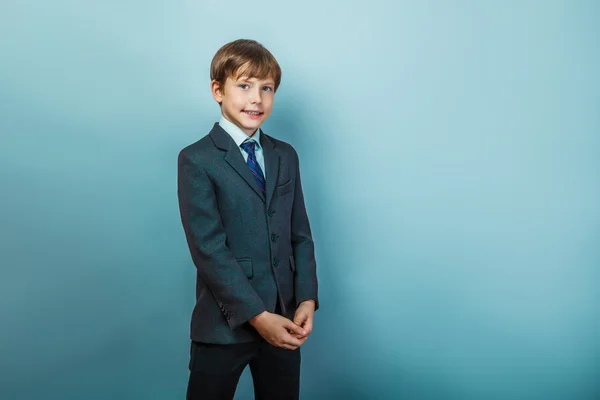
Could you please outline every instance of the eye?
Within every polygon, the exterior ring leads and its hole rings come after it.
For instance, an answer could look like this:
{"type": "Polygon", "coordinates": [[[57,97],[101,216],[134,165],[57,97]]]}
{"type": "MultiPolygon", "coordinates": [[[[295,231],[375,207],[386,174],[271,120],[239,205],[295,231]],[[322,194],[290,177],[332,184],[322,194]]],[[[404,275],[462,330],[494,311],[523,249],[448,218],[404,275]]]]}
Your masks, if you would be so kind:
{"type": "Polygon", "coordinates": [[[269,86],[267,86],[263,88],[264,90],[269,92],[273,91],[273,88],[269,86]]]}
{"type": "Polygon", "coordinates": [[[240,84],[237,86],[243,89],[245,89],[249,88],[249,85],[248,84],[240,84]]]}

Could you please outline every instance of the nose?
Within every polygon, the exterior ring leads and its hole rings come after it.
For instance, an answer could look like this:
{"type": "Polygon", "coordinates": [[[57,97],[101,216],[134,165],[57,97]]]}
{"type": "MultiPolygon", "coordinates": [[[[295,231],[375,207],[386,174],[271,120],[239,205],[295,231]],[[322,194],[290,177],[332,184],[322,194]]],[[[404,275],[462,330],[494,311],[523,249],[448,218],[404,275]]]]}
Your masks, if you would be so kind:
{"type": "Polygon", "coordinates": [[[255,104],[255,103],[259,104],[262,102],[260,89],[256,88],[256,89],[250,91],[249,95],[250,99],[249,99],[251,103],[255,104]]]}

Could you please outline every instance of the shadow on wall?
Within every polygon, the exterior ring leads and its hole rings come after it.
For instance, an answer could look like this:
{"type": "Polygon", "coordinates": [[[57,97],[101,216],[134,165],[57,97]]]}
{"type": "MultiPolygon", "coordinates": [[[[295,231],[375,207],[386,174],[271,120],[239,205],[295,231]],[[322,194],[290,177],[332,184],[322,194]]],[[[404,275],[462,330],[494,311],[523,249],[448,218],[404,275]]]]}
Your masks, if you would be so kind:
{"type": "Polygon", "coordinates": [[[437,382],[423,382],[422,376],[429,380],[436,374],[431,371],[417,373],[398,363],[403,362],[377,353],[382,351],[369,335],[369,327],[361,326],[362,319],[352,305],[362,300],[354,298],[350,288],[341,287],[338,277],[345,272],[344,266],[353,264],[351,246],[356,243],[361,243],[360,231],[352,225],[352,216],[342,214],[340,210],[349,210],[350,206],[344,208],[344,200],[328,182],[335,181],[336,176],[326,176],[334,170],[331,155],[339,146],[332,140],[335,121],[325,119],[327,106],[315,101],[296,87],[292,87],[289,91],[293,96],[283,97],[275,106],[275,110],[264,130],[268,134],[293,145],[299,155],[303,189],[315,244],[321,308],[315,314],[314,332],[302,349],[302,397],[309,399],[378,399],[399,398],[424,399],[460,399],[454,387],[441,381],[437,382]]]}

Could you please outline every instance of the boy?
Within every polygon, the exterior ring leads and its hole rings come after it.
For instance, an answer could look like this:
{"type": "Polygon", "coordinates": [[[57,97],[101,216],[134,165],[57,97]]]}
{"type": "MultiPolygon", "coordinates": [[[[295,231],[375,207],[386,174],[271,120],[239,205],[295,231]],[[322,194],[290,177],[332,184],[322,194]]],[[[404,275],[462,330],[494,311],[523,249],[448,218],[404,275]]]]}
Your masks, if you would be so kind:
{"type": "Polygon", "coordinates": [[[265,134],[259,128],[271,113],[275,94],[281,79],[281,69],[272,54],[258,42],[251,40],[236,40],[219,49],[212,60],[210,73],[212,95],[220,106],[222,116],[207,136],[183,149],[178,156],[178,197],[182,222],[193,261],[197,268],[196,301],[191,320],[191,350],[187,399],[233,399],[239,378],[246,365],[250,365],[256,399],[299,399],[300,347],[307,339],[312,330],[314,313],[319,307],[314,246],[304,201],[300,177],[298,156],[292,146],[265,134]]]}

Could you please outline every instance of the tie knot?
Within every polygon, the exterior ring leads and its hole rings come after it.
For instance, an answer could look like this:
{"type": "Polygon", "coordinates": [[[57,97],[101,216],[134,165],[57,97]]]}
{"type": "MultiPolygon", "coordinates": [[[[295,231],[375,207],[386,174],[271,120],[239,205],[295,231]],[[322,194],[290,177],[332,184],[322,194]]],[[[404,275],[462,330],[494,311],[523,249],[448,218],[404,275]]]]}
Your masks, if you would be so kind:
{"type": "Polygon", "coordinates": [[[253,140],[248,140],[250,141],[243,142],[241,145],[241,146],[248,154],[252,154],[255,152],[255,148],[256,142],[253,140]]]}

